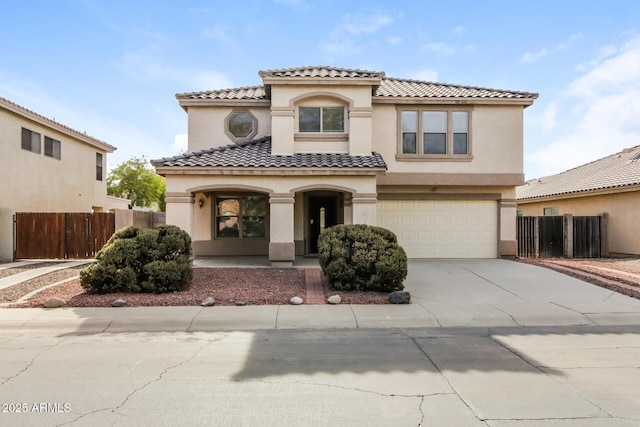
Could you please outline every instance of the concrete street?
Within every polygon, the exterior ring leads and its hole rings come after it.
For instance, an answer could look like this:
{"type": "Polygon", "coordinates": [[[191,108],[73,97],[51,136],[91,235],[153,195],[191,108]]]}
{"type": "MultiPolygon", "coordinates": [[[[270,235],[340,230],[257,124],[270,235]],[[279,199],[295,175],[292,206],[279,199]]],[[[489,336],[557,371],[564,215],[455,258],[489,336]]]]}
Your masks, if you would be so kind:
{"type": "Polygon", "coordinates": [[[640,425],[640,302],[545,269],[503,260],[476,260],[468,261],[411,261],[407,286],[414,300],[407,306],[324,306],[196,307],[23,310],[0,309],[0,425],[15,426],[189,425],[280,426],[415,426],[422,425],[627,426],[640,425]]]}

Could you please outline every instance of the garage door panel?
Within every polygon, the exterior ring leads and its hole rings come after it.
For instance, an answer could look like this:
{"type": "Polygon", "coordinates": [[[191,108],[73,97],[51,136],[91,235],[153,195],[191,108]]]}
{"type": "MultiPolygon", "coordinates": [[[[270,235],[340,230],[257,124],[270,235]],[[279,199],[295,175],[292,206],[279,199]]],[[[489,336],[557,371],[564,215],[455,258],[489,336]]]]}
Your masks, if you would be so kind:
{"type": "Polygon", "coordinates": [[[497,201],[443,201],[378,201],[378,224],[395,232],[401,244],[410,258],[493,258],[497,257],[498,235],[498,218],[497,201]]]}

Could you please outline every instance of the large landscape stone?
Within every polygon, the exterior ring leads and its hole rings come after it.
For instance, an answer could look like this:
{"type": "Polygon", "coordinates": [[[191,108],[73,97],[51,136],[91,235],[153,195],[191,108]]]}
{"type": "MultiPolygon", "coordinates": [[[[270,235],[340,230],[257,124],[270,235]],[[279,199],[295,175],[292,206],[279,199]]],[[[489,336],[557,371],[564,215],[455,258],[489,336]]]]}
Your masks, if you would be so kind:
{"type": "Polygon", "coordinates": [[[338,295],[333,295],[328,298],[327,301],[330,304],[334,304],[334,305],[342,303],[341,302],[341,297],[338,295]]]}
{"type": "Polygon", "coordinates": [[[46,308],[57,308],[62,307],[66,305],[66,301],[62,299],[55,297],[53,297],[43,303],[43,307],[46,308]]]}
{"type": "Polygon", "coordinates": [[[295,305],[300,305],[303,303],[303,299],[301,297],[295,296],[291,298],[290,303],[290,304],[295,305]]]}
{"type": "Polygon", "coordinates": [[[213,306],[215,303],[215,299],[211,297],[210,297],[202,301],[200,305],[204,307],[206,307],[213,306]]]}
{"type": "Polygon", "coordinates": [[[410,303],[410,301],[411,297],[409,292],[405,291],[396,291],[389,294],[389,302],[393,304],[406,304],[410,303]]]}
{"type": "Polygon", "coordinates": [[[114,301],[111,304],[112,307],[122,307],[126,305],[126,300],[122,299],[118,299],[114,301]]]}

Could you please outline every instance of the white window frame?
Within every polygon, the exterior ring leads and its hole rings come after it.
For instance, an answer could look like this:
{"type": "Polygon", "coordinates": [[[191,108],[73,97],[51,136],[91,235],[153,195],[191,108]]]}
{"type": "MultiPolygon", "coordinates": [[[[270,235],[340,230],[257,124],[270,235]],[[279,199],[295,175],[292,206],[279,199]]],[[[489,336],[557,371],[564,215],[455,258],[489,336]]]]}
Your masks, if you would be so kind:
{"type": "Polygon", "coordinates": [[[313,100],[305,100],[296,105],[295,112],[295,132],[294,139],[297,141],[347,141],[349,129],[349,113],[348,106],[344,101],[331,98],[324,98],[313,100]],[[300,108],[307,107],[320,108],[320,131],[300,131],[300,108]],[[343,108],[343,131],[324,131],[322,128],[323,108],[343,108]]]}
{"type": "Polygon", "coordinates": [[[399,108],[397,116],[398,124],[398,141],[396,159],[400,161],[422,161],[426,160],[435,161],[470,161],[473,159],[472,150],[472,131],[471,127],[472,119],[472,108],[463,108],[447,106],[419,107],[413,107],[399,108]],[[424,135],[426,132],[425,126],[424,113],[437,112],[446,113],[446,140],[445,153],[424,153],[424,135]],[[454,114],[462,112],[467,114],[467,122],[466,131],[467,153],[455,154],[455,134],[465,132],[457,132],[454,128],[454,114]],[[416,135],[416,153],[407,153],[403,152],[404,133],[415,133],[416,135]],[[417,124],[416,129],[411,129],[403,128],[403,113],[415,112],[417,124]]]}

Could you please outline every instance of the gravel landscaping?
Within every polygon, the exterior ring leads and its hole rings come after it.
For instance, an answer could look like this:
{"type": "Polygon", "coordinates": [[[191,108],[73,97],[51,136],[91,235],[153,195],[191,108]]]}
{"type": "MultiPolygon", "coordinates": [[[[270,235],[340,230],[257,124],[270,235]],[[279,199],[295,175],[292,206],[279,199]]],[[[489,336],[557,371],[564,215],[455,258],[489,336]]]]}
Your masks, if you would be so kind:
{"type": "MultiPolygon", "coordinates": [[[[194,268],[194,278],[192,283],[186,290],[164,294],[136,294],[116,293],[101,295],[86,294],[77,277],[83,266],[72,269],[67,269],[42,276],[0,291],[0,302],[12,302],[32,291],[69,278],[75,278],[52,287],[47,288],[21,303],[9,305],[9,307],[41,307],[44,302],[53,297],[61,298],[71,307],[109,307],[114,300],[121,298],[127,301],[127,306],[197,306],[210,297],[215,298],[215,305],[230,306],[242,302],[248,305],[272,305],[289,304],[290,299],[296,295],[306,300],[305,274],[303,269],[241,268],[194,268]]],[[[342,304],[388,304],[388,294],[375,292],[329,292],[325,279],[323,284],[326,296],[338,294],[342,296],[342,304]]]]}

